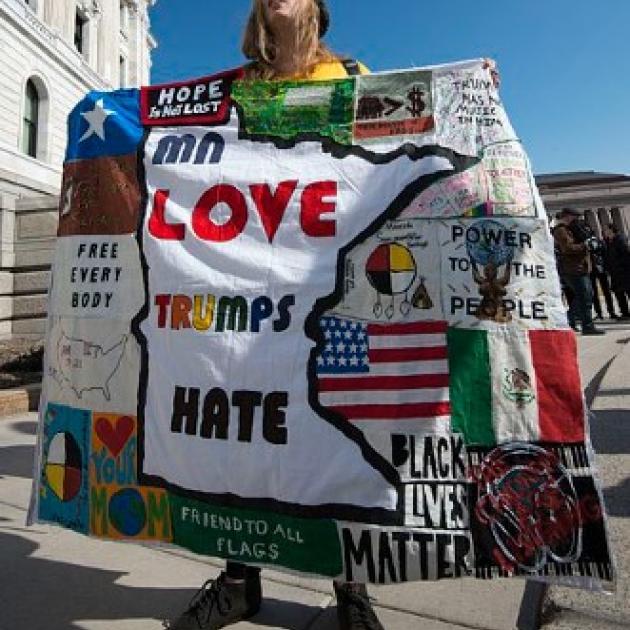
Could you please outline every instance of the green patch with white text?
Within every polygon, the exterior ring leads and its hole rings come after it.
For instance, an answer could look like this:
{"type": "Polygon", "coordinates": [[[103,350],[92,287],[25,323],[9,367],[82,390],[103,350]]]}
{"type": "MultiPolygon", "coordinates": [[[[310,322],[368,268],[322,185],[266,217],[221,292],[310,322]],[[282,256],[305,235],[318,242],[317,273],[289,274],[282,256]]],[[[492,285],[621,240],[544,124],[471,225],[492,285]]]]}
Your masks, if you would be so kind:
{"type": "Polygon", "coordinates": [[[259,511],[219,507],[171,494],[170,499],[172,514],[173,542],[197,553],[249,564],[277,565],[300,571],[313,572],[332,577],[338,576],[342,570],[341,549],[335,521],[331,520],[295,518],[259,511]]]}

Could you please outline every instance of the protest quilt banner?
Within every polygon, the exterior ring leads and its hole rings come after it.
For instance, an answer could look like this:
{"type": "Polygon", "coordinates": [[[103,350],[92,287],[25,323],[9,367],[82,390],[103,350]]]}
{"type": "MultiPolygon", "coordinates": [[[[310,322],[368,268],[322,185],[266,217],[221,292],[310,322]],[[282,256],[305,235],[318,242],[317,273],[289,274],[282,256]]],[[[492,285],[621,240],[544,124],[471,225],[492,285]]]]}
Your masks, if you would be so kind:
{"type": "Polygon", "coordinates": [[[94,537],[167,543],[207,555],[310,574],[382,584],[448,578],[525,576],[607,589],[615,580],[602,500],[595,476],[573,331],[567,326],[548,223],[527,159],[482,60],[318,82],[256,82],[244,80],[239,70],[174,84],[88,94],[71,113],[50,302],[31,521],[54,523],[94,537]]]}

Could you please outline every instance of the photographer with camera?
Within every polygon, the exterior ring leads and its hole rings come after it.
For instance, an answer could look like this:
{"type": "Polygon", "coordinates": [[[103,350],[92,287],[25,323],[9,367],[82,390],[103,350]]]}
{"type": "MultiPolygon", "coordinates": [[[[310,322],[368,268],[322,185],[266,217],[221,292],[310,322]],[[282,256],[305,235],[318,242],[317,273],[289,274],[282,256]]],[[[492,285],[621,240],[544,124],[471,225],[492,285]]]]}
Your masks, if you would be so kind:
{"type": "Polygon", "coordinates": [[[558,264],[563,282],[573,291],[574,297],[569,305],[568,316],[570,326],[576,330],[577,318],[581,321],[582,335],[603,335],[604,331],[597,329],[593,323],[592,311],[593,303],[593,288],[590,281],[591,265],[591,255],[588,244],[594,245],[592,235],[585,224],[580,221],[581,212],[572,208],[563,208],[558,215],[558,222],[554,229],[553,233],[559,257],[558,264]]]}

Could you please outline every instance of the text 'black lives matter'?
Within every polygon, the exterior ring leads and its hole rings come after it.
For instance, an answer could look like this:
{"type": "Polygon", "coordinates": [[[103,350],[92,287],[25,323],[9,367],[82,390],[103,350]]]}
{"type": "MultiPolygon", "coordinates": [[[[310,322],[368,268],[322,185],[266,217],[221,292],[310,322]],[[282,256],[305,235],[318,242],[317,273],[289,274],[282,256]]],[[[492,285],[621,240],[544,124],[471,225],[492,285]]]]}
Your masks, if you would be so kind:
{"type": "Polygon", "coordinates": [[[242,78],[242,69],[237,69],[215,75],[182,82],[143,87],[141,91],[141,118],[143,126],[204,125],[224,125],[229,119],[231,86],[234,81],[242,78]]]}

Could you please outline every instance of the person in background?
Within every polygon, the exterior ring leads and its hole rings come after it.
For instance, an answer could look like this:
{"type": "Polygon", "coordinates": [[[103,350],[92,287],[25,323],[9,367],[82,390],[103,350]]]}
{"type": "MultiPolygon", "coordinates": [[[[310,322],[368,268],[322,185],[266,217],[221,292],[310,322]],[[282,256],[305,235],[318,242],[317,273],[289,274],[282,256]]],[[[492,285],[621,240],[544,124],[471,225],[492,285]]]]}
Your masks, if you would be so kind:
{"type": "Polygon", "coordinates": [[[568,317],[570,326],[575,329],[579,318],[583,335],[601,335],[605,332],[597,329],[593,323],[592,311],[593,295],[590,279],[591,265],[590,254],[587,242],[590,236],[584,226],[579,220],[581,213],[573,208],[563,208],[558,215],[558,221],[553,233],[555,243],[557,247],[559,261],[563,282],[573,291],[574,297],[569,306],[568,317]]]}
{"type": "Polygon", "coordinates": [[[604,227],[603,231],[604,239],[606,244],[605,253],[606,264],[610,274],[612,288],[618,303],[622,319],[630,319],[629,305],[628,300],[630,297],[630,249],[626,240],[619,232],[616,226],[612,224],[604,227]]]}
{"type": "Polygon", "coordinates": [[[593,294],[593,304],[596,315],[596,319],[603,319],[603,315],[601,303],[599,297],[600,289],[606,304],[608,315],[610,319],[618,319],[619,317],[616,313],[609,282],[605,256],[606,244],[596,236],[590,227],[584,224],[590,235],[586,242],[589,250],[591,261],[591,272],[590,277],[593,294]]]}
{"type": "MultiPolygon", "coordinates": [[[[328,28],[330,17],[324,0],[253,0],[251,12],[245,31],[242,50],[249,62],[244,68],[246,80],[282,80],[319,80],[336,79],[369,72],[364,65],[356,61],[339,57],[329,50],[321,40],[328,28]]],[[[260,608],[262,596],[260,569],[235,562],[227,561],[225,570],[217,578],[206,581],[191,601],[186,611],[170,626],[171,630],[214,630],[250,617],[256,614],[260,608]]],[[[373,610],[365,584],[334,581],[334,589],[337,600],[337,615],[340,630],[384,630],[373,610]]]]}
{"type": "MultiPolygon", "coordinates": [[[[568,310],[574,298],[574,293],[569,287],[564,279],[564,276],[562,268],[560,253],[557,245],[554,239],[554,256],[556,264],[556,271],[557,271],[560,283],[561,293],[568,312],[568,310]]],[[[555,219],[553,224],[550,228],[550,232],[553,238],[553,236],[557,223],[555,219]]],[[[575,321],[571,321],[571,327],[575,330],[577,330],[575,321]]]]}

